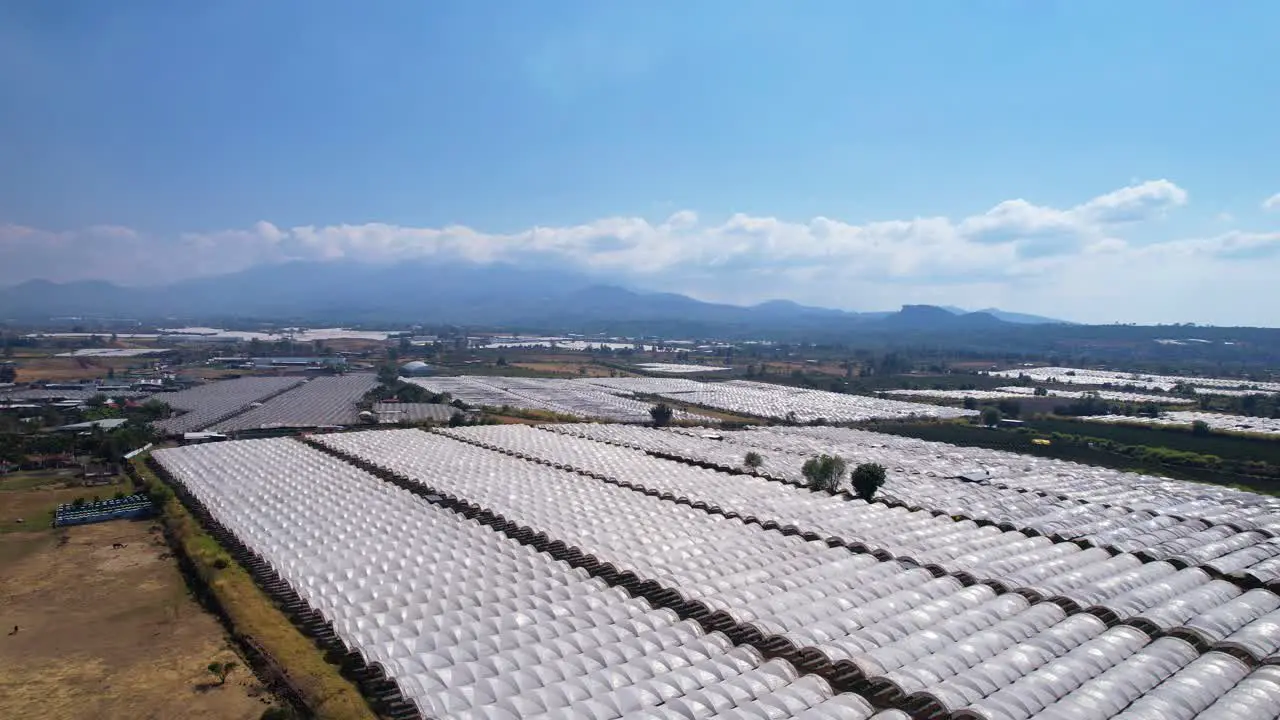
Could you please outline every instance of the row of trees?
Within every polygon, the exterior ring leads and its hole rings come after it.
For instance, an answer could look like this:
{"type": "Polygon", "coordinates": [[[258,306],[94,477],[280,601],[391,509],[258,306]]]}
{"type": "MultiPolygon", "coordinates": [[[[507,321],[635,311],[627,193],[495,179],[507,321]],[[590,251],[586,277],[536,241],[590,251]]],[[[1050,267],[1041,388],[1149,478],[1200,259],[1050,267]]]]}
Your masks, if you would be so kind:
{"type": "Polygon", "coordinates": [[[393,364],[387,364],[380,367],[377,372],[379,384],[370,394],[370,400],[376,402],[394,398],[401,402],[445,404],[452,404],[462,409],[461,401],[454,401],[448,393],[434,393],[417,384],[406,382],[400,377],[398,367],[393,364]]]}
{"type": "MultiPolygon", "coordinates": [[[[839,491],[839,486],[848,468],[848,464],[841,456],[823,454],[806,461],[802,467],[802,473],[808,482],[810,488],[817,490],[825,490],[833,493],[839,491]]],[[[886,469],[878,463],[863,463],[856,466],[849,475],[851,487],[856,496],[866,501],[870,501],[886,481],[886,469]]]]}
{"type": "MultiPolygon", "coordinates": [[[[837,492],[848,469],[848,462],[838,455],[822,454],[806,461],[801,468],[802,473],[806,480],[808,487],[817,491],[837,492]]],[[[850,482],[855,495],[864,500],[870,501],[885,483],[887,474],[884,466],[877,463],[863,463],[856,466],[849,475],[850,482]]],[[[743,466],[754,474],[764,465],[764,458],[759,452],[751,451],[744,456],[743,466]]]]}

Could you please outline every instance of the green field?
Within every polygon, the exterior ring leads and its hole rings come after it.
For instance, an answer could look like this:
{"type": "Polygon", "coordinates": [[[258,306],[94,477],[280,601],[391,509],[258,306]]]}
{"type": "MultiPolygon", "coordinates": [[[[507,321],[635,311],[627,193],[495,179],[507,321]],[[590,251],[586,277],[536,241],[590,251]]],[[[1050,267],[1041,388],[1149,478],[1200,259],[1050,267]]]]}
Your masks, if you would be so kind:
{"type": "Polygon", "coordinates": [[[1094,437],[1130,445],[1162,446],[1190,452],[1213,455],[1226,459],[1246,461],[1256,460],[1280,466],[1280,440],[1271,440],[1226,434],[1193,435],[1189,430],[1177,428],[1143,427],[1139,426],[1054,419],[1028,420],[1027,425],[1038,431],[1046,433],[1057,432],[1094,437]]]}
{"type": "MultiPolygon", "coordinates": [[[[1160,475],[1173,478],[1219,485],[1227,485],[1269,494],[1280,494],[1280,479],[1231,471],[1247,457],[1239,457],[1230,469],[1219,467],[1201,467],[1155,461],[1147,457],[1135,456],[1080,442],[1057,440],[1046,446],[1033,443],[1033,439],[1046,436],[1050,431],[1045,427],[1042,432],[1029,432],[1006,429],[990,429],[965,423],[879,423],[869,428],[877,431],[963,446],[982,447],[1118,469],[1160,475]]],[[[1183,451],[1189,450],[1178,443],[1181,437],[1165,434],[1163,445],[1136,445],[1132,447],[1162,448],[1183,451]]],[[[1081,434],[1084,423],[1054,421],[1065,426],[1065,430],[1081,434]]],[[[1249,443],[1260,443],[1256,440],[1227,438],[1249,443]]],[[[1245,453],[1244,449],[1236,448],[1234,452],[1245,453]]]]}

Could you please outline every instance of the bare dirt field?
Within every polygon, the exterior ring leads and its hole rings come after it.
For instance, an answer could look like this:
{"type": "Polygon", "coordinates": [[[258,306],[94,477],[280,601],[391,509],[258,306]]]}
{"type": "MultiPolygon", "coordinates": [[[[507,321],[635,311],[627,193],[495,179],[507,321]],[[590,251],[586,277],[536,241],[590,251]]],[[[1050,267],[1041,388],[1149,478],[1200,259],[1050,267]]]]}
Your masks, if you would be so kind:
{"type": "Polygon", "coordinates": [[[532,361],[513,363],[513,366],[544,373],[560,374],[578,377],[610,377],[611,368],[582,362],[578,363],[562,361],[532,361]]]}
{"type": "MultiPolygon", "coordinates": [[[[192,599],[175,563],[151,521],[117,521],[58,530],[40,526],[0,533],[0,718],[159,720],[182,718],[257,720],[271,699],[229,646],[219,622],[192,599]],[[240,665],[221,687],[205,667],[213,661],[235,661],[240,665]]],[[[16,513],[42,516],[66,489],[0,493],[0,512],[7,521],[16,513]]]]}
{"type": "Polygon", "coordinates": [[[114,368],[118,375],[131,365],[135,366],[141,364],[138,358],[69,358],[47,357],[15,357],[17,382],[55,382],[107,377],[109,370],[114,368]]]}

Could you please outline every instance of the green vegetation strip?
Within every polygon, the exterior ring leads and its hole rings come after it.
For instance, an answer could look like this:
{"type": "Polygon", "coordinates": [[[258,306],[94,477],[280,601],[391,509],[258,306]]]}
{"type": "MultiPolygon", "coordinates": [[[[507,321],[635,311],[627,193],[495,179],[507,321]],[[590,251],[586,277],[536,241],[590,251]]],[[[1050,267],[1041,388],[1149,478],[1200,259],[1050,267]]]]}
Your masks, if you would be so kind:
{"type": "Polygon", "coordinates": [[[338,667],[326,661],[322,652],[312,641],[300,632],[255,583],[251,576],[208,534],[162,481],[146,466],[141,456],[131,461],[135,477],[147,490],[160,509],[160,516],[173,545],[189,561],[191,569],[236,635],[248,639],[248,644],[265,653],[269,662],[278,665],[283,672],[285,682],[298,693],[303,704],[320,720],[376,720],[377,716],[354,685],[340,674],[338,667]]]}
{"type": "MultiPolygon", "coordinates": [[[[1059,432],[1101,438],[1128,445],[1163,446],[1204,455],[1213,455],[1227,460],[1258,461],[1273,465],[1280,465],[1280,440],[1255,438],[1238,435],[1214,433],[1206,435],[1194,435],[1189,428],[1100,423],[1072,420],[1045,418],[1029,420],[1027,424],[1036,430],[1044,432],[1059,432]]],[[[1134,418],[1134,422],[1141,422],[1143,418],[1134,418]]]]}
{"type": "MultiPolygon", "coordinates": [[[[1106,438],[1093,436],[1093,424],[1065,422],[1065,426],[1076,433],[1089,432],[1083,435],[1052,430],[1034,420],[1031,426],[1014,430],[979,427],[965,423],[878,423],[867,426],[870,430],[963,446],[980,447],[1048,457],[1057,459],[1218,485],[1225,485],[1267,494],[1280,494],[1280,467],[1256,460],[1231,460],[1161,445],[1128,445],[1106,438]],[[1037,445],[1033,439],[1050,439],[1050,445],[1037,445]]],[[[1180,445],[1193,437],[1189,433],[1165,433],[1163,442],[1180,445]]],[[[1098,425],[1104,431],[1116,428],[1110,425],[1098,425]]]]}

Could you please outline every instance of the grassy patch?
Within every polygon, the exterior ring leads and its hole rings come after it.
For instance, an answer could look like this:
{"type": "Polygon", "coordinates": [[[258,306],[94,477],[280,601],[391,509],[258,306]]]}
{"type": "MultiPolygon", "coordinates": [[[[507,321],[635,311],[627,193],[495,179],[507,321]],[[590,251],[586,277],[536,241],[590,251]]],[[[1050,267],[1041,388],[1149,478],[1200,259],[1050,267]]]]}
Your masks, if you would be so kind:
{"type": "Polygon", "coordinates": [[[55,509],[58,504],[72,502],[78,497],[92,497],[92,492],[87,493],[88,488],[72,487],[70,488],[13,490],[0,492],[0,533],[35,531],[43,531],[51,528],[55,509]]]}
{"type": "Polygon", "coordinates": [[[0,491],[18,491],[49,487],[56,487],[76,481],[76,470],[43,470],[15,472],[0,476],[0,491]]]}
{"type": "Polygon", "coordinates": [[[507,406],[503,406],[499,408],[485,408],[484,415],[497,419],[507,418],[509,423],[512,419],[519,420],[524,420],[542,423],[548,422],[565,423],[583,422],[583,418],[578,416],[558,413],[551,411],[528,408],[522,408],[507,406]]]}
{"type": "MultiPolygon", "coordinates": [[[[964,446],[981,447],[1047,457],[1122,470],[1135,471],[1213,485],[1227,485],[1256,492],[1273,493],[1280,489],[1280,481],[1271,478],[1235,473],[1232,467],[1220,462],[1205,462],[1205,458],[1192,456],[1185,450],[1163,446],[1120,446],[1100,438],[1044,432],[1034,432],[1027,428],[1015,430],[982,428],[963,421],[953,422],[882,422],[869,424],[866,429],[964,446]],[[1032,440],[1046,436],[1051,440],[1051,445],[1037,445],[1032,440]]],[[[1075,423],[1073,427],[1080,429],[1085,423],[1075,423]]]]}
{"type": "Polygon", "coordinates": [[[562,362],[548,361],[530,361],[515,363],[510,366],[556,377],[610,377],[610,368],[588,362],[578,362],[566,361],[562,362]]]}
{"type": "Polygon", "coordinates": [[[1086,435],[1131,445],[1163,446],[1191,452],[1216,455],[1223,458],[1245,460],[1260,460],[1280,465],[1280,440],[1273,436],[1253,437],[1240,433],[1224,433],[1216,432],[1203,436],[1192,435],[1189,427],[1142,425],[1144,419],[1135,417],[1132,424],[1101,423],[1069,419],[1047,418],[1033,419],[1027,423],[1040,431],[1086,435]]]}
{"type": "Polygon", "coordinates": [[[260,589],[249,574],[203,529],[197,521],[140,459],[135,458],[134,467],[149,488],[164,488],[156,494],[163,498],[162,519],[181,551],[191,562],[196,573],[216,600],[237,633],[251,637],[284,668],[309,709],[321,720],[375,720],[377,716],[369,707],[356,687],[339,673],[338,668],[326,661],[321,651],[310,639],[303,635],[260,589]]]}

